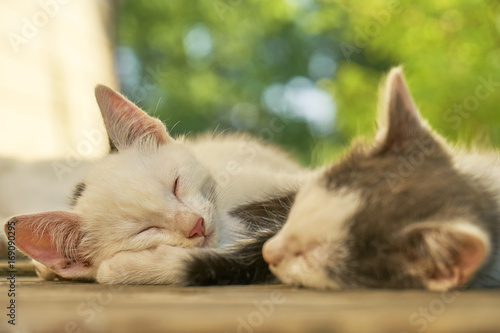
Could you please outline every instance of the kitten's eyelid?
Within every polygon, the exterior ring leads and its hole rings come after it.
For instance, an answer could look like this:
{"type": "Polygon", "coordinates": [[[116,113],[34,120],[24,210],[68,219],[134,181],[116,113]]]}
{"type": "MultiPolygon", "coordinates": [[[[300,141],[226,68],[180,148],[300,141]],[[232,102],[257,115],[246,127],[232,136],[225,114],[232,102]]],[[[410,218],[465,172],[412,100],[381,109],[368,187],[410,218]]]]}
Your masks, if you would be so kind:
{"type": "Polygon", "coordinates": [[[177,197],[177,193],[179,186],[179,176],[178,176],[175,181],[174,183],[173,190],[174,191],[172,191],[175,196],[177,197]]]}
{"type": "Polygon", "coordinates": [[[154,226],[149,226],[147,227],[142,229],[135,235],[139,235],[149,231],[157,231],[161,228],[160,227],[154,226]]]}

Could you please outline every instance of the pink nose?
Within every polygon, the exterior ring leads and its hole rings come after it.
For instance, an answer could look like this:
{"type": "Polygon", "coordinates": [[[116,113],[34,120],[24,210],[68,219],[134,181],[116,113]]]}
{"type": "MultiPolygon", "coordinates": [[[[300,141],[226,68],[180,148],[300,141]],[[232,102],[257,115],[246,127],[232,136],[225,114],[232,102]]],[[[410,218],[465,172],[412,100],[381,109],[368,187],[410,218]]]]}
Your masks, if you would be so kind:
{"type": "Polygon", "coordinates": [[[272,238],[266,242],[263,247],[263,257],[265,261],[269,264],[278,265],[283,259],[285,250],[281,244],[280,241],[274,238],[272,238]]]}
{"type": "Polygon", "coordinates": [[[189,232],[188,237],[191,238],[198,236],[205,236],[205,232],[204,219],[200,217],[197,221],[195,225],[191,231],[189,232]]]}

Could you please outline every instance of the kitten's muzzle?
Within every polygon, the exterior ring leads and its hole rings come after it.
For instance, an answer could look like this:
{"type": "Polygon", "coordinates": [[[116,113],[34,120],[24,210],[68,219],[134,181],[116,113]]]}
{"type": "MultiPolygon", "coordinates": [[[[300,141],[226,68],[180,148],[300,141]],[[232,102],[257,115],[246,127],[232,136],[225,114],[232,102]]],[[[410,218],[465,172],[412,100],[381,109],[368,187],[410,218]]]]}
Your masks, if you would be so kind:
{"type": "Polygon", "coordinates": [[[285,254],[285,250],[282,242],[275,236],[267,241],[264,245],[262,251],[263,257],[266,262],[270,265],[278,265],[284,258],[285,254]]]}

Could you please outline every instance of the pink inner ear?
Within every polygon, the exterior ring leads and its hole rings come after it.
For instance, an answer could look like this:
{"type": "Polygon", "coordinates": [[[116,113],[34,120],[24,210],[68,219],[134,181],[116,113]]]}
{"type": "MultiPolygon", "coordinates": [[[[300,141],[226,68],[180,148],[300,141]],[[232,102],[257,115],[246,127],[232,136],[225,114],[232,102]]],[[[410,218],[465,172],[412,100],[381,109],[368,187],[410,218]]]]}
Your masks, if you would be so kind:
{"type": "Polygon", "coordinates": [[[126,148],[133,144],[137,139],[149,138],[158,145],[167,143],[170,138],[163,123],[159,120],[149,116],[135,105],[124,97],[111,89],[104,86],[100,85],[96,87],[96,98],[100,108],[109,136],[118,149],[122,148],[126,148]]]}
{"type": "Polygon", "coordinates": [[[55,247],[52,243],[48,235],[42,235],[38,236],[33,234],[31,230],[26,230],[26,228],[21,228],[17,227],[17,231],[16,244],[19,249],[26,254],[40,262],[44,263],[48,263],[56,260],[61,257],[57,252],[55,247]]]}
{"type": "Polygon", "coordinates": [[[428,289],[439,291],[446,290],[462,286],[468,282],[487,258],[489,249],[489,243],[487,234],[479,228],[467,222],[460,222],[460,223],[440,225],[415,229],[410,234],[422,236],[421,241],[425,242],[425,246],[419,248],[427,250],[419,253],[420,258],[424,262],[432,265],[432,269],[428,271],[424,281],[428,289]]]}
{"type": "Polygon", "coordinates": [[[78,247],[81,239],[80,224],[81,219],[78,214],[61,211],[53,211],[44,213],[18,216],[10,220],[15,222],[16,232],[16,238],[15,242],[18,249],[32,258],[48,267],[57,274],[67,278],[82,277],[86,277],[89,265],[90,264],[78,258],[78,247]],[[76,258],[68,258],[65,249],[74,249],[73,254],[76,258]]]}
{"type": "Polygon", "coordinates": [[[482,240],[472,235],[468,235],[460,240],[462,249],[460,257],[457,259],[459,260],[458,265],[460,271],[460,275],[459,284],[462,285],[466,283],[472,276],[482,264],[488,255],[486,247],[482,240]]]}

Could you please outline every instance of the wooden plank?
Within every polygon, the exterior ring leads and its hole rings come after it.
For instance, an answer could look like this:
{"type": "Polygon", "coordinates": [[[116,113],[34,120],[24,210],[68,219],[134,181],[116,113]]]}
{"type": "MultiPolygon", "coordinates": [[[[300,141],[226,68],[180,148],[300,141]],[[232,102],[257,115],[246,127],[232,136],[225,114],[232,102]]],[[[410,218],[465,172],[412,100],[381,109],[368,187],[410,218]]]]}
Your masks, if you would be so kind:
{"type": "MultiPolygon", "coordinates": [[[[325,292],[276,286],[209,287],[203,288],[180,288],[168,286],[112,286],[63,282],[41,282],[34,278],[18,278],[16,288],[16,329],[20,332],[143,332],[377,332],[411,332],[500,332],[500,290],[480,290],[455,292],[443,294],[420,291],[363,290],[359,291],[325,292]]],[[[7,295],[8,281],[0,284],[0,294],[7,295]]],[[[4,315],[0,331],[5,332],[9,327],[4,315]]],[[[7,297],[1,296],[6,307],[8,303],[7,297]]]]}

